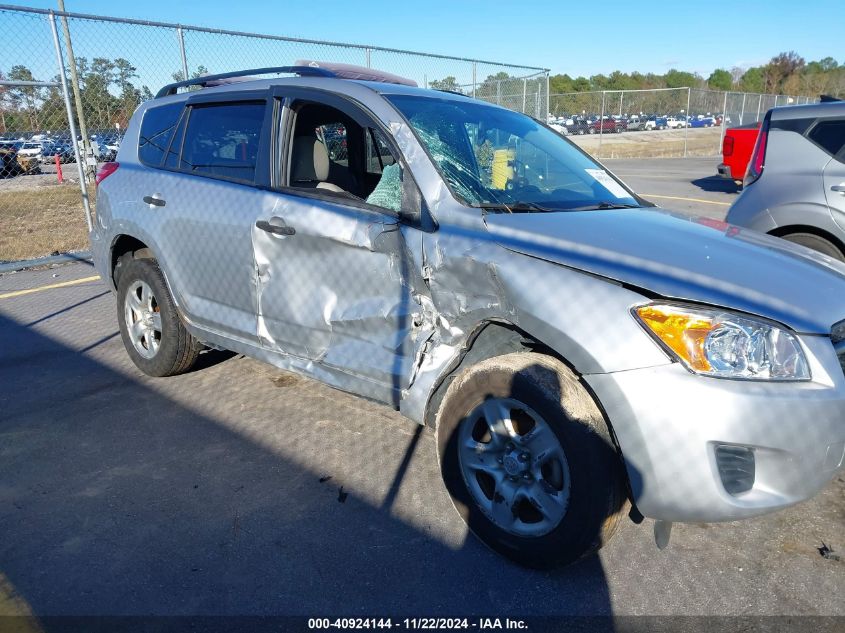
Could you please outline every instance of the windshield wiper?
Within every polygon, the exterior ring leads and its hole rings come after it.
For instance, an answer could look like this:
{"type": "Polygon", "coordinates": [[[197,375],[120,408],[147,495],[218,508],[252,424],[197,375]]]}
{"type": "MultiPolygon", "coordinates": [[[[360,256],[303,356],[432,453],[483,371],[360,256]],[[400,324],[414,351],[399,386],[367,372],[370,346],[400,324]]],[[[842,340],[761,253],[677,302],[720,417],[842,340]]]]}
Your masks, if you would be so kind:
{"type": "Polygon", "coordinates": [[[566,211],[604,210],[617,209],[622,209],[641,208],[641,205],[637,204],[621,203],[617,203],[605,201],[602,201],[597,203],[577,207],[567,208],[566,211]]]}
{"type": "Polygon", "coordinates": [[[545,212],[547,212],[551,210],[530,202],[516,202],[511,204],[499,203],[478,203],[471,206],[488,211],[505,211],[509,213],[545,212]]]}

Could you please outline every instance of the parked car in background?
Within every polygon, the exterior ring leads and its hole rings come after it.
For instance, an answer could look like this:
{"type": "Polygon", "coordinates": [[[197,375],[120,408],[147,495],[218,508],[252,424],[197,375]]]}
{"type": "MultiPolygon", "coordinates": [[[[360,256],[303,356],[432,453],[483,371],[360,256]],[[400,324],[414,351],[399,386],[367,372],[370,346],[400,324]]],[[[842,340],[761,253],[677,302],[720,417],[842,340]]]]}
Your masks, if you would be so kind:
{"type": "Polygon", "coordinates": [[[648,121],[646,118],[634,115],[627,119],[627,130],[632,131],[636,131],[645,130],[648,121]]]}
{"type": "Polygon", "coordinates": [[[665,130],[668,126],[668,122],[666,117],[659,116],[655,115],[648,116],[644,130],[665,130]]]}
{"type": "Polygon", "coordinates": [[[753,150],[761,123],[757,122],[747,125],[727,129],[722,144],[723,162],[716,167],[719,175],[733,180],[738,186],[742,185],[753,150]]]}
{"type": "Polygon", "coordinates": [[[550,128],[554,129],[554,130],[563,135],[568,135],[569,133],[566,124],[563,122],[555,121],[548,124],[550,128]]]}
{"type": "Polygon", "coordinates": [[[36,158],[36,161],[40,160],[43,148],[42,142],[38,141],[25,141],[18,151],[19,156],[24,156],[36,158]]]}
{"type": "Polygon", "coordinates": [[[620,116],[613,116],[612,119],[614,120],[617,133],[621,133],[628,130],[628,122],[627,118],[620,116]]]}
{"type": "Polygon", "coordinates": [[[716,126],[716,121],[714,117],[708,116],[703,117],[695,117],[690,120],[690,128],[707,128],[716,126]]]}
{"type": "Polygon", "coordinates": [[[461,95],[418,89],[412,82],[367,68],[335,67],[358,81],[306,63],[272,71],[306,75],[203,87],[226,77],[210,76],[193,80],[197,90],[178,93],[180,83],[167,86],[134,112],[116,162],[104,165],[97,175],[97,217],[90,238],[95,267],[116,296],[115,315],[127,355],[144,374],[161,377],[188,371],[205,346],[235,351],[390,406],[418,423],[432,426],[443,482],[467,528],[492,549],[527,566],[547,568],[580,561],[606,543],[626,515],[654,518],[662,540],[673,522],[730,521],[769,513],[808,499],[841,472],[845,435],[845,265],[754,231],[683,218],[655,209],[591,157],[529,116],[461,95]],[[344,124],[349,161],[332,160],[317,127],[344,124]]]}
{"type": "Polygon", "coordinates": [[[14,143],[10,142],[0,142],[0,178],[12,177],[20,174],[23,170],[17,159],[17,149],[14,143]]]}
{"type": "Polygon", "coordinates": [[[745,178],[743,192],[729,210],[727,221],[735,225],[752,228],[816,250],[830,258],[845,262],[845,101],[775,108],[767,112],[759,132],[745,178]]]}
{"type": "Polygon", "coordinates": [[[590,121],[582,117],[575,117],[572,119],[567,121],[566,127],[570,135],[584,135],[590,132],[590,121]]]}
{"type": "Polygon", "coordinates": [[[54,163],[57,155],[61,163],[69,163],[75,160],[73,149],[68,143],[57,141],[52,141],[44,144],[41,155],[41,163],[54,163]]]}
{"type": "Polygon", "coordinates": [[[588,134],[596,134],[600,133],[604,134],[611,133],[618,133],[623,131],[622,123],[610,117],[605,116],[604,118],[597,119],[590,124],[588,130],[588,134]]]}

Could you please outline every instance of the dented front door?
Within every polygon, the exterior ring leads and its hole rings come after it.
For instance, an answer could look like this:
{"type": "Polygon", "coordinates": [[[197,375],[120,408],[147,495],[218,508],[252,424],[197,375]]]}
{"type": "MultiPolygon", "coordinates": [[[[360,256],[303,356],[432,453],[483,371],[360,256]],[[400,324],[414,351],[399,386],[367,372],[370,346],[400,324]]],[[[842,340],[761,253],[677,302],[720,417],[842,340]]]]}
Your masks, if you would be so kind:
{"type": "Polygon", "coordinates": [[[342,370],[371,381],[377,381],[393,391],[408,387],[414,363],[414,347],[420,333],[413,288],[408,280],[414,278],[412,261],[398,219],[374,211],[310,197],[276,194],[273,209],[262,213],[253,230],[253,244],[258,277],[258,335],[264,346],[342,370]]]}

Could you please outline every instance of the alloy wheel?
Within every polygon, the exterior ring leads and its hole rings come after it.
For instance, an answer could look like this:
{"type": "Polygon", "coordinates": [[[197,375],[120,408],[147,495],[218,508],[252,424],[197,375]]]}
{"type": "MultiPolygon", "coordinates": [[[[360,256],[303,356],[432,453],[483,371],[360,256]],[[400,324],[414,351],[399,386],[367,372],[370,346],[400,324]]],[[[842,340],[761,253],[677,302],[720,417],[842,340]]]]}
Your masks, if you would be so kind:
{"type": "Polygon", "coordinates": [[[458,432],[459,461],[462,476],[476,504],[493,523],[507,532],[525,537],[540,537],[550,532],[561,522],[567,511],[570,492],[570,477],[568,465],[562,446],[549,424],[534,411],[515,399],[489,398],[476,408],[461,423],[458,432]]]}

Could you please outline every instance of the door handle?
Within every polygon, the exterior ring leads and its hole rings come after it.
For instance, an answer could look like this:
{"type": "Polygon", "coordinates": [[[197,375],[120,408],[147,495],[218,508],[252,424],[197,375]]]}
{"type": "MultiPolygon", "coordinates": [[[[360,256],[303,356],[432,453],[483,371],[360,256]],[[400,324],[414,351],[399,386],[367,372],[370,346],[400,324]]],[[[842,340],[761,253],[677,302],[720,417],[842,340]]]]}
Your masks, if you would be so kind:
{"type": "Polygon", "coordinates": [[[143,201],[151,206],[163,207],[166,205],[166,201],[158,196],[158,194],[151,195],[153,196],[148,195],[143,197],[143,201]]]}
{"type": "Polygon", "coordinates": [[[286,236],[290,236],[296,233],[295,229],[285,224],[283,219],[278,217],[272,217],[269,221],[263,220],[256,221],[256,227],[262,230],[272,234],[286,236]]]}
{"type": "Polygon", "coordinates": [[[835,192],[845,193],[845,184],[841,184],[839,185],[834,185],[830,187],[831,190],[835,192]]]}

